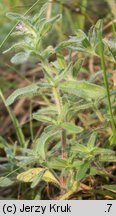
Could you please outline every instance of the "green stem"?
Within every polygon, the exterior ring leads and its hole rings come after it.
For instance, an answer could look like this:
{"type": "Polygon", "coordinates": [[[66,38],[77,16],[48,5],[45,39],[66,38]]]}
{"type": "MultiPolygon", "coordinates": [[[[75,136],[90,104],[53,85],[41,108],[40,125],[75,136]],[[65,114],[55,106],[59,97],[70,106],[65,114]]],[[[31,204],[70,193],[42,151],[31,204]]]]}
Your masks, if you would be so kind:
{"type": "Polygon", "coordinates": [[[52,88],[52,89],[55,100],[57,107],[58,112],[60,115],[62,111],[61,98],[60,100],[59,90],[55,87],[52,88]]]}
{"type": "Polygon", "coordinates": [[[87,0],[82,0],[81,6],[80,6],[82,14],[83,14],[81,20],[81,28],[84,29],[85,21],[85,17],[87,6],[87,0]]]}
{"type": "Polygon", "coordinates": [[[8,112],[13,123],[13,125],[15,129],[19,142],[21,146],[24,146],[25,144],[25,138],[21,128],[20,127],[19,123],[16,117],[15,117],[10,109],[6,104],[6,102],[4,96],[1,91],[0,89],[0,96],[8,112]]]}
{"type": "Polygon", "coordinates": [[[102,41],[102,35],[101,31],[98,30],[99,47],[100,56],[101,60],[101,65],[103,72],[104,78],[104,82],[106,90],[108,102],[108,106],[110,114],[110,120],[113,132],[115,135],[116,128],[114,119],[113,114],[111,103],[110,97],[110,93],[108,80],[107,75],[105,63],[104,52],[104,45],[102,41]]]}
{"type": "Polygon", "coordinates": [[[30,102],[30,129],[31,139],[33,142],[34,138],[33,127],[33,123],[32,118],[33,120],[32,113],[32,102],[30,102]]]}
{"type": "MultiPolygon", "coordinates": [[[[59,115],[62,113],[62,104],[58,88],[57,87],[53,87],[52,89],[55,100],[57,107],[57,108],[59,115]]],[[[62,129],[61,141],[62,145],[61,150],[62,159],[66,159],[66,130],[62,129]]],[[[63,175],[62,180],[62,186],[65,187],[66,183],[66,179],[63,175]]]]}
{"type": "MultiPolygon", "coordinates": [[[[62,113],[62,103],[60,98],[59,91],[56,87],[53,87],[52,91],[53,89],[53,94],[56,102],[57,108],[59,115],[62,113]]],[[[62,155],[62,159],[65,159],[66,157],[66,132],[63,128],[62,133],[62,150],[61,148],[62,155]]]]}

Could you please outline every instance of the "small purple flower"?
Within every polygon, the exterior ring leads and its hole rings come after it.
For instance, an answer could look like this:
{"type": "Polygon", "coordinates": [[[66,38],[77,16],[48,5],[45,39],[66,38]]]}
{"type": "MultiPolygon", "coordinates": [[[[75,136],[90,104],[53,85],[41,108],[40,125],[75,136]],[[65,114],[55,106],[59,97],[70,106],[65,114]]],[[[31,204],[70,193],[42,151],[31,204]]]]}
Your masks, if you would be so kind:
{"type": "Polygon", "coordinates": [[[24,31],[24,25],[22,23],[18,23],[16,27],[16,31],[24,31]]]}

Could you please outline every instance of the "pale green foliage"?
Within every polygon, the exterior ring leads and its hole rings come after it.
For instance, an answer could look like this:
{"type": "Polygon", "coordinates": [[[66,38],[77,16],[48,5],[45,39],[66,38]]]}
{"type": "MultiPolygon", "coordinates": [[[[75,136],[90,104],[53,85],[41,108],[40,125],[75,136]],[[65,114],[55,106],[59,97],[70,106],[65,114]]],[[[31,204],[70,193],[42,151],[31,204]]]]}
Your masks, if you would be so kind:
{"type": "Polygon", "coordinates": [[[90,83],[86,81],[67,81],[67,82],[61,85],[61,89],[65,92],[68,92],[69,94],[73,94],[86,100],[99,100],[101,98],[105,97],[105,89],[103,87],[90,83]]]}
{"type": "MultiPolygon", "coordinates": [[[[11,60],[12,63],[17,64],[23,63],[33,56],[39,60],[43,72],[44,78],[37,83],[31,84],[30,85],[16,90],[10,95],[6,101],[7,106],[11,105],[18,97],[25,96],[33,96],[40,93],[44,95],[49,102],[47,107],[42,107],[36,112],[31,115],[33,119],[44,124],[43,132],[34,141],[34,150],[26,148],[22,154],[28,154],[24,157],[20,158],[20,162],[18,161],[17,165],[21,169],[21,164],[23,165],[33,161],[38,163],[42,167],[39,173],[38,169],[35,178],[31,179],[25,179],[25,182],[31,182],[31,189],[38,185],[43,178],[48,182],[44,177],[47,169],[58,169],[61,173],[59,180],[62,175],[62,171],[67,176],[67,186],[70,181],[71,187],[74,181],[80,182],[82,180],[93,173],[101,175],[106,174],[98,169],[99,163],[104,164],[104,162],[115,162],[115,153],[113,149],[107,148],[103,144],[101,148],[96,145],[99,132],[93,132],[90,136],[85,139],[86,133],[87,132],[83,125],[77,125],[76,121],[77,119],[77,113],[88,109],[95,112],[102,101],[103,104],[106,97],[106,87],[93,83],[96,77],[90,80],[92,81],[78,80],[78,75],[83,68],[84,58],[77,58],[74,62],[70,55],[68,61],[64,58],[62,50],[65,48],[71,55],[73,51],[81,52],[87,54],[100,57],[99,48],[98,32],[102,32],[102,22],[98,21],[96,25],[92,26],[87,36],[82,30],[78,30],[75,35],[68,40],[60,43],[55,48],[51,46],[45,47],[43,45],[43,40],[52,29],[54,24],[61,19],[60,14],[48,20],[46,20],[44,15],[47,8],[47,3],[41,8],[40,12],[33,17],[27,16],[26,17],[15,13],[8,13],[7,16],[12,19],[16,19],[23,24],[23,30],[14,33],[22,36],[21,41],[4,52],[5,53],[14,50],[18,52],[15,55],[11,60]],[[59,156],[61,149],[66,143],[65,150],[68,158],[66,158],[59,156]],[[56,58],[54,62],[50,62],[49,57],[53,54],[55,54],[56,58]],[[73,175],[70,177],[70,172],[73,175]]],[[[103,39],[105,57],[114,62],[115,60],[116,48],[111,41],[107,41],[103,39]]],[[[31,173],[27,171],[18,175],[17,179],[23,181],[23,175],[31,173]]],[[[109,119],[107,118],[105,123],[109,124],[109,119]]]]}
{"type": "Polygon", "coordinates": [[[0,186],[0,187],[4,187],[2,188],[10,186],[13,184],[13,180],[12,182],[9,178],[0,177],[0,183],[1,181],[0,186]]]}
{"type": "Polygon", "coordinates": [[[10,95],[6,101],[6,104],[7,106],[12,104],[15,100],[16,99],[20,96],[30,95],[33,94],[37,93],[37,91],[40,87],[38,85],[34,84],[27,86],[16,90],[10,95]]]}
{"type": "Polygon", "coordinates": [[[66,130],[70,133],[75,134],[76,133],[77,134],[82,132],[83,130],[83,128],[75,125],[71,123],[67,122],[65,123],[63,123],[61,124],[62,128],[66,130]]]}
{"type": "Polygon", "coordinates": [[[46,58],[51,54],[49,53],[53,53],[53,49],[52,47],[48,47],[48,49],[44,51],[43,49],[42,51],[42,41],[43,39],[50,30],[52,29],[53,25],[55,22],[60,20],[62,16],[58,15],[56,16],[47,21],[44,18],[43,20],[43,15],[45,12],[47,8],[47,4],[45,4],[41,9],[39,13],[40,14],[35,15],[33,18],[29,16],[25,16],[15,13],[10,12],[6,15],[11,19],[17,20],[19,21],[19,25],[22,27],[16,27],[17,29],[19,28],[19,30],[12,34],[17,36],[19,35],[23,37],[24,38],[21,42],[14,45],[3,53],[18,49],[21,50],[19,51],[23,50],[23,52],[17,53],[11,60],[12,63],[15,64],[20,64],[24,63],[28,60],[30,55],[39,56],[37,57],[41,60],[43,60],[46,58]]]}

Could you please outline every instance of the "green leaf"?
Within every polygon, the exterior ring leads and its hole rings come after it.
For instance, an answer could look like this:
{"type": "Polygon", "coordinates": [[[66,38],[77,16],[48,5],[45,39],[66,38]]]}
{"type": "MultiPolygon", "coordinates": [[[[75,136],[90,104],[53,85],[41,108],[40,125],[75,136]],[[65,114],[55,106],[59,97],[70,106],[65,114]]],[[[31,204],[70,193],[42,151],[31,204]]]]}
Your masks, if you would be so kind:
{"type": "Polygon", "coordinates": [[[106,93],[106,92],[105,88],[102,87],[98,85],[90,83],[86,81],[82,81],[84,80],[80,81],[68,81],[62,84],[61,85],[62,92],[63,91],[67,93],[75,95],[82,98],[86,100],[98,100],[104,97],[105,97],[106,93]]]}
{"type": "Polygon", "coordinates": [[[82,45],[85,49],[90,50],[91,50],[91,45],[88,39],[86,37],[83,41],[82,39],[82,45]]]}
{"type": "Polygon", "coordinates": [[[40,182],[41,181],[46,170],[45,171],[44,169],[40,171],[37,176],[35,176],[31,185],[31,188],[33,188],[37,186],[40,182]]]}
{"type": "Polygon", "coordinates": [[[78,171],[77,170],[76,180],[79,181],[85,178],[87,172],[90,167],[90,161],[86,160],[88,161],[84,161],[82,165],[80,167],[78,171]]]}
{"type": "Polygon", "coordinates": [[[76,169],[77,171],[83,163],[83,162],[79,160],[75,160],[72,164],[72,167],[76,169]]]}
{"type": "Polygon", "coordinates": [[[80,41],[84,40],[84,39],[88,37],[86,35],[83,31],[79,29],[76,31],[76,35],[77,37],[76,38],[80,41]]]}
{"type": "Polygon", "coordinates": [[[25,17],[21,14],[13,12],[7,12],[6,15],[9,19],[14,20],[26,19],[26,17],[25,17]]]}
{"type": "Polygon", "coordinates": [[[20,88],[16,90],[7,98],[6,103],[7,106],[11,105],[19,96],[23,96],[31,94],[33,94],[37,93],[37,91],[39,88],[39,86],[35,84],[31,84],[33,85],[25,86],[27,87],[20,88]]]}
{"type": "Polygon", "coordinates": [[[33,48],[28,44],[24,42],[18,42],[20,43],[16,43],[8,49],[3,52],[3,54],[4,54],[13,50],[17,51],[18,49],[18,51],[23,50],[32,50],[33,48]]]}
{"type": "Polygon", "coordinates": [[[33,113],[33,119],[46,123],[56,124],[57,122],[52,118],[44,115],[40,115],[35,113],[34,115],[33,113]]]}
{"type": "Polygon", "coordinates": [[[108,39],[103,39],[103,40],[105,47],[105,52],[104,50],[105,54],[105,55],[109,56],[111,59],[113,57],[115,60],[116,62],[116,39],[114,38],[115,39],[106,40],[108,39]]]}
{"type": "Polygon", "coordinates": [[[90,42],[93,48],[95,48],[96,44],[98,43],[98,39],[97,30],[95,27],[96,26],[92,26],[89,31],[88,36],[90,42]]]}
{"type": "Polygon", "coordinates": [[[47,163],[49,168],[56,169],[60,170],[64,168],[67,168],[68,164],[67,166],[67,160],[61,159],[62,158],[58,158],[56,159],[52,159],[52,161],[50,161],[47,163]]]}
{"type": "Polygon", "coordinates": [[[82,67],[82,65],[84,60],[85,59],[81,58],[77,60],[73,67],[73,77],[77,77],[77,75],[82,67]]]}
{"type": "Polygon", "coordinates": [[[41,156],[44,161],[46,159],[47,147],[49,143],[53,140],[56,135],[56,132],[52,133],[54,132],[51,131],[47,133],[43,132],[40,138],[36,141],[36,144],[37,148],[36,146],[37,152],[37,154],[41,156]]]}
{"type": "Polygon", "coordinates": [[[63,52],[58,52],[57,54],[57,58],[58,64],[61,70],[65,68],[66,66],[66,61],[63,54],[61,53],[63,52]]]}
{"type": "Polygon", "coordinates": [[[75,125],[73,123],[65,122],[67,123],[62,123],[61,126],[62,128],[67,130],[68,132],[72,133],[76,133],[77,134],[82,132],[83,130],[83,128],[75,125]]]}
{"type": "Polygon", "coordinates": [[[91,45],[89,41],[87,36],[86,35],[83,31],[79,29],[76,33],[77,46],[80,45],[80,47],[86,49],[91,50],[91,45]]]}
{"type": "Polygon", "coordinates": [[[55,49],[51,46],[48,46],[46,49],[45,48],[41,54],[43,59],[45,59],[49,57],[49,56],[54,54],[55,53],[55,49]]]}
{"type": "Polygon", "coordinates": [[[88,150],[86,146],[82,144],[77,143],[75,142],[73,147],[72,148],[72,149],[75,153],[78,152],[86,153],[87,155],[88,151],[88,150]]]}
{"type": "Polygon", "coordinates": [[[5,139],[1,136],[0,137],[0,148],[4,148],[2,149],[6,148],[4,147],[9,148],[9,145],[5,139]]]}
{"type": "Polygon", "coordinates": [[[71,40],[61,42],[56,48],[56,54],[58,52],[59,53],[62,49],[67,48],[72,45],[75,45],[77,42],[76,41],[72,39],[73,40],[69,39],[71,40]]]}
{"type": "Polygon", "coordinates": [[[50,68],[50,66],[43,64],[42,63],[42,67],[45,75],[47,79],[51,85],[54,85],[54,80],[52,76],[52,68],[50,68]]]}
{"type": "Polygon", "coordinates": [[[96,189],[93,189],[89,191],[92,192],[94,194],[99,194],[103,196],[105,200],[106,198],[106,196],[113,197],[111,198],[115,200],[116,198],[116,194],[111,192],[111,191],[100,189],[101,190],[98,189],[94,190],[96,189]]]}
{"type": "Polygon", "coordinates": [[[97,133],[95,132],[94,131],[91,135],[89,140],[87,144],[87,148],[90,149],[94,148],[97,136],[97,133]]]}
{"type": "Polygon", "coordinates": [[[43,5],[40,10],[39,13],[35,14],[35,16],[34,16],[32,21],[35,26],[40,19],[42,15],[46,12],[48,5],[48,3],[47,3],[43,5]]]}
{"type": "Polygon", "coordinates": [[[103,185],[102,188],[106,189],[115,193],[116,193],[116,184],[112,185],[103,185]]]}
{"type": "Polygon", "coordinates": [[[45,114],[50,115],[54,115],[55,114],[56,116],[57,112],[57,109],[55,105],[51,106],[44,108],[39,109],[37,112],[33,113],[35,115],[47,115],[45,114]]]}
{"type": "Polygon", "coordinates": [[[99,19],[95,25],[95,28],[101,32],[102,32],[103,26],[103,20],[101,19],[99,19]]]}
{"type": "Polygon", "coordinates": [[[96,148],[95,153],[97,154],[110,156],[108,155],[115,155],[115,151],[114,151],[111,149],[104,148],[98,147],[100,148],[96,148]]]}
{"type": "Polygon", "coordinates": [[[114,162],[115,164],[116,160],[116,156],[114,155],[100,155],[99,157],[99,161],[104,162],[114,162]]]}
{"type": "Polygon", "coordinates": [[[52,27],[55,22],[61,19],[61,15],[56,15],[56,16],[52,18],[46,22],[45,21],[39,31],[39,35],[40,37],[44,36],[47,32],[51,30],[52,27]]]}
{"type": "Polygon", "coordinates": [[[14,64],[16,64],[16,65],[25,63],[28,59],[30,55],[30,52],[20,52],[18,53],[14,56],[11,58],[11,62],[14,64]]]}
{"type": "Polygon", "coordinates": [[[45,126],[44,132],[47,133],[48,133],[52,131],[52,132],[60,128],[56,125],[50,125],[46,127],[45,126]]]}
{"type": "Polygon", "coordinates": [[[0,177],[0,187],[7,187],[12,185],[13,183],[14,182],[9,179],[10,178],[4,177],[0,177]]]}
{"type": "Polygon", "coordinates": [[[25,143],[25,137],[22,129],[15,115],[12,113],[12,120],[15,127],[15,130],[19,141],[20,145],[24,147],[25,143]]]}
{"type": "Polygon", "coordinates": [[[69,64],[59,75],[55,77],[55,83],[58,84],[62,79],[66,79],[67,75],[72,72],[72,62],[70,63],[69,64]]]}

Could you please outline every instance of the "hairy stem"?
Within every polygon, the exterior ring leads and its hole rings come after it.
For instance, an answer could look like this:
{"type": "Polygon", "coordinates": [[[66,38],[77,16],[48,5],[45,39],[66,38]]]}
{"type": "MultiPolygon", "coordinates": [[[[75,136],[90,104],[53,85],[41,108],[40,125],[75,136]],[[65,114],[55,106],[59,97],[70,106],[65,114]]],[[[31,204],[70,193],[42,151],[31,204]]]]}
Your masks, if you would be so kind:
{"type": "Polygon", "coordinates": [[[61,114],[62,110],[62,106],[60,97],[59,92],[59,90],[55,87],[52,88],[52,89],[55,100],[57,108],[58,113],[61,114]]]}
{"type": "Polygon", "coordinates": [[[62,151],[61,149],[62,153],[62,159],[65,159],[66,157],[66,130],[62,130],[62,151]]]}
{"type": "MultiPolygon", "coordinates": [[[[57,107],[57,108],[59,115],[61,114],[62,110],[62,104],[58,88],[54,87],[52,88],[53,92],[53,93],[57,107]]],[[[62,159],[66,159],[66,130],[62,129],[61,141],[62,145],[61,150],[62,159]]],[[[62,186],[65,187],[66,183],[66,179],[63,175],[62,180],[62,186]]]]}
{"type": "MultiPolygon", "coordinates": [[[[62,104],[61,99],[59,94],[59,90],[55,87],[53,87],[52,91],[53,89],[53,93],[57,107],[57,108],[59,115],[61,114],[62,110],[62,104]]],[[[62,148],[61,153],[62,151],[62,157],[63,159],[66,158],[66,132],[63,128],[62,133],[62,148]]]]}

